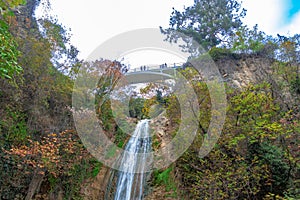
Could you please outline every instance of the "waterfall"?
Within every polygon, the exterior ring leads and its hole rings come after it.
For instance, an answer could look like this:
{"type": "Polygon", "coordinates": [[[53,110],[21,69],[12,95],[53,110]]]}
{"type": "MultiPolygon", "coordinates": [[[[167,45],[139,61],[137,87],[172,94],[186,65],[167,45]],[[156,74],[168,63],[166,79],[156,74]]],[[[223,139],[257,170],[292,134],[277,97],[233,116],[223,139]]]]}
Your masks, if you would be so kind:
{"type": "Polygon", "coordinates": [[[133,134],[126,145],[125,150],[126,153],[122,154],[120,161],[120,170],[117,174],[117,180],[115,192],[114,196],[114,200],[130,200],[132,199],[137,200],[141,200],[143,197],[144,188],[146,180],[146,170],[147,164],[151,158],[148,157],[146,153],[151,151],[151,138],[149,132],[149,120],[141,120],[137,125],[135,130],[133,134]]]}

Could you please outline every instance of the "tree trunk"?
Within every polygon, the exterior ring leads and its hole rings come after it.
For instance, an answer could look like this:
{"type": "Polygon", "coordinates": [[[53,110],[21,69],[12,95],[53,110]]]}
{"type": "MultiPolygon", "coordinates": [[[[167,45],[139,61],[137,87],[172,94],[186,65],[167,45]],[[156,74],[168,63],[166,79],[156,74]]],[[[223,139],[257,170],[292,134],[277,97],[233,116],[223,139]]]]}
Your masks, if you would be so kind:
{"type": "Polygon", "coordinates": [[[44,174],[44,170],[39,168],[37,168],[34,172],[33,177],[29,185],[28,191],[26,196],[25,200],[31,200],[36,192],[38,192],[38,191],[43,180],[44,174]]]}

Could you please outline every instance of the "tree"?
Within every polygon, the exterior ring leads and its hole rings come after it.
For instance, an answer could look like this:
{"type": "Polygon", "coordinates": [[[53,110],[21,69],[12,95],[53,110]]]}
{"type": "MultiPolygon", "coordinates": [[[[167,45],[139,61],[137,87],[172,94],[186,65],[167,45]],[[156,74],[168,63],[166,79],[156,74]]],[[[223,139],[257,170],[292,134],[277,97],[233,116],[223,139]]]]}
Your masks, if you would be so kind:
{"type": "Polygon", "coordinates": [[[0,14],[4,13],[4,14],[8,12],[9,11],[10,11],[14,8],[18,6],[26,3],[26,0],[3,0],[5,1],[1,1],[0,4],[0,14]]]}
{"type": "Polygon", "coordinates": [[[6,78],[10,79],[16,74],[22,71],[22,67],[18,65],[17,58],[18,57],[20,52],[17,49],[17,45],[14,39],[9,31],[9,27],[8,26],[5,22],[0,19],[0,78],[6,78]]]}
{"type": "Polygon", "coordinates": [[[278,40],[278,44],[280,48],[280,50],[279,59],[284,62],[286,62],[292,64],[299,62],[299,58],[298,56],[299,52],[298,51],[299,45],[299,41],[300,35],[298,34],[297,34],[292,37],[282,36],[278,34],[277,33],[278,40]]]}
{"type": "Polygon", "coordinates": [[[228,37],[233,34],[235,30],[242,26],[241,18],[245,17],[246,10],[241,8],[240,2],[236,0],[194,0],[194,5],[188,7],[182,12],[178,11],[173,8],[173,11],[170,18],[170,28],[165,29],[161,28],[162,32],[168,35],[168,39],[172,40],[177,37],[174,35],[174,31],[177,31],[186,35],[193,38],[197,42],[205,49],[207,50],[219,44],[223,41],[228,37]]]}
{"type": "Polygon", "coordinates": [[[270,39],[268,42],[266,34],[258,29],[258,25],[256,24],[252,29],[245,26],[241,27],[236,31],[234,36],[231,37],[232,43],[228,45],[232,46],[231,50],[236,53],[258,53],[263,51],[266,44],[270,44],[270,39]]]}
{"type": "Polygon", "coordinates": [[[290,85],[292,92],[299,94],[300,92],[300,39],[300,34],[296,34],[293,36],[288,37],[286,36],[282,36],[278,34],[277,36],[278,40],[277,42],[278,48],[277,53],[276,55],[278,60],[287,64],[282,65],[287,67],[280,67],[280,70],[283,75],[283,77],[290,85]]]}
{"type": "Polygon", "coordinates": [[[13,16],[14,14],[12,11],[12,9],[19,5],[23,4],[26,2],[24,0],[6,1],[5,0],[0,2],[0,78],[3,78],[12,79],[14,75],[19,73],[22,71],[22,67],[18,65],[17,59],[20,53],[17,49],[17,45],[14,38],[11,33],[9,29],[9,25],[7,23],[7,18],[13,16]]]}
{"type": "Polygon", "coordinates": [[[63,25],[59,24],[58,20],[50,18],[51,19],[40,19],[39,22],[42,28],[42,36],[48,40],[51,46],[52,59],[51,60],[55,67],[60,71],[66,74],[72,75],[74,69],[72,68],[76,67],[79,62],[79,60],[77,56],[79,52],[76,47],[71,44],[70,42],[70,38],[71,36],[67,29],[63,25]]]}

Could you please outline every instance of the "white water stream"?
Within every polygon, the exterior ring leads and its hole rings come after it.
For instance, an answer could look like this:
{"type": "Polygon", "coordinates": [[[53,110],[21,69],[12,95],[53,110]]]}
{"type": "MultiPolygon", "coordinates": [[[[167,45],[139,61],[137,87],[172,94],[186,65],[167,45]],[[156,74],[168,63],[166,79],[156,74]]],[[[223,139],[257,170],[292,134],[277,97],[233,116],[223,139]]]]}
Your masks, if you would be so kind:
{"type": "Polygon", "coordinates": [[[117,183],[115,197],[114,195],[114,200],[141,200],[143,197],[143,193],[145,184],[146,176],[145,170],[147,161],[148,158],[146,153],[151,151],[151,138],[149,132],[149,124],[148,120],[141,120],[138,124],[133,134],[126,145],[125,149],[128,153],[124,154],[121,160],[117,183]]]}

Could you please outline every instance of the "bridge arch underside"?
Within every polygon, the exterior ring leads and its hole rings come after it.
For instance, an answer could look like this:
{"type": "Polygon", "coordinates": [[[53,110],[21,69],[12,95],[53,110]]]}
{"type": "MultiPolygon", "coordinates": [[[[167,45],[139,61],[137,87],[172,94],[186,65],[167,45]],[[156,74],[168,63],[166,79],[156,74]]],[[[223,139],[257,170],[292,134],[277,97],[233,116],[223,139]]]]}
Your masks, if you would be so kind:
{"type": "Polygon", "coordinates": [[[175,79],[175,77],[169,74],[162,73],[158,72],[152,72],[134,73],[135,72],[131,73],[125,74],[125,79],[128,84],[146,83],[153,82],[164,82],[165,80],[174,79],[175,79]]]}

